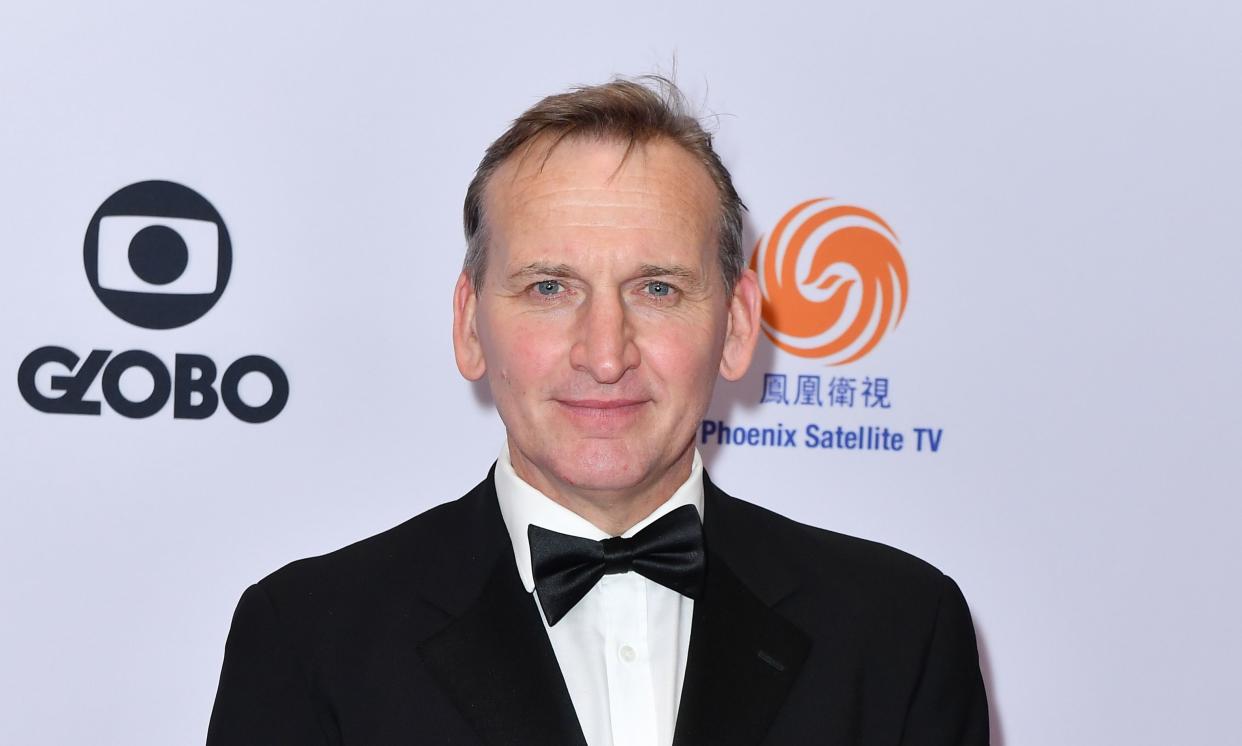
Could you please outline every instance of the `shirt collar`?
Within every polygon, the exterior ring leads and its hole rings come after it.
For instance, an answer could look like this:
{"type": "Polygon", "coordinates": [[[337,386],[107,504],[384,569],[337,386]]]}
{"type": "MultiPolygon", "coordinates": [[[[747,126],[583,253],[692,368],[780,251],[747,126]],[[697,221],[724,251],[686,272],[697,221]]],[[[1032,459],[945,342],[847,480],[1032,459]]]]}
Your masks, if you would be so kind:
{"type": "MultiPolygon", "coordinates": [[[[520,478],[513,468],[506,439],[497,462],[494,475],[495,488],[501,513],[510,537],[519,574],[527,593],[535,590],[527,529],[532,524],[557,532],[594,540],[607,539],[609,535],[581,516],[552,500],[520,478]]],[[[684,505],[693,505],[703,519],[703,473],[701,456],[695,448],[691,472],[686,481],[662,504],[649,515],[621,535],[627,539],[667,513],[684,505]]]]}

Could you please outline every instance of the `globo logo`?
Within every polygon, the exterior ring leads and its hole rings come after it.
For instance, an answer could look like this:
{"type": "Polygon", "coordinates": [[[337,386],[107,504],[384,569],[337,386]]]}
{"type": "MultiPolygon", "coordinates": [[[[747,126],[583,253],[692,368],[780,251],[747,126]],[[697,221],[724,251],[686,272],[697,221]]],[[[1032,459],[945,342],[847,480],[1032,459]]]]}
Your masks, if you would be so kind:
{"type": "Polygon", "coordinates": [[[232,249],[229,233],[219,213],[203,196],[183,185],[165,181],[145,181],[124,187],[105,200],[88,224],[84,245],[85,272],[92,289],[104,306],[124,321],[148,329],[170,329],[186,325],[205,315],[221,298],[231,273],[232,249]]]}
{"type": "MultiPolygon", "coordinates": [[[[233,246],[221,214],[202,195],[183,185],[167,181],[145,181],[126,186],[105,199],[88,223],[83,250],[84,267],[88,283],[104,307],[123,321],[150,330],[167,330],[187,326],[209,312],[221,298],[232,272],[233,246]]],[[[114,353],[108,349],[94,349],[83,358],[68,348],[51,345],[33,350],[18,367],[18,387],[23,398],[37,411],[56,414],[100,415],[102,402],[86,398],[89,388],[99,379],[103,402],[116,413],[129,418],[149,418],[164,409],[170,400],[175,419],[204,419],[216,413],[221,405],[238,419],[250,423],[268,422],[282,411],[289,398],[289,381],[282,367],[269,357],[246,354],[221,369],[211,358],[201,354],[175,353],[171,367],[156,354],[139,349],[114,353]],[[241,396],[242,379],[249,375],[263,376],[271,391],[266,401],[256,404],[245,401],[241,396]],[[121,382],[129,371],[139,371],[152,382],[148,393],[136,395],[121,382]],[[37,384],[45,368],[52,370],[46,394],[37,384]]]]}
{"type": "Polygon", "coordinates": [[[114,412],[130,418],[147,418],[161,411],[171,398],[174,402],[173,417],[179,419],[204,419],[215,413],[221,400],[229,412],[242,421],[256,423],[269,421],[283,410],[289,395],[288,379],[280,366],[269,358],[257,355],[243,356],[228,367],[221,378],[218,393],[214,387],[218,369],[209,356],[177,353],[172,371],[154,354],[140,350],[130,350],[113,355],[109,350],[94,350],[83,360],[69,349],[49,345],[33,351],[22,362],[18,376],[20,392],[29,405],[40,411],[49,413],[100,415],[101,402],[85,399],[86,391],[100,377],[104,400],[114,412]],[[251,373],[263,375],[270,385],[271,394],[267,402],[251,406],[243,400],[239,390],[242,377],[251,373]],[[140,399],[130,399],[121,386],[121,376],[133,369],[143,370],[152,380],[151,392],[140,399]],[[35,384],[38,373],[46,365],[55,365],[70,375],[52,375],[50,382],[53,395],[44,395],[35,384]]]}

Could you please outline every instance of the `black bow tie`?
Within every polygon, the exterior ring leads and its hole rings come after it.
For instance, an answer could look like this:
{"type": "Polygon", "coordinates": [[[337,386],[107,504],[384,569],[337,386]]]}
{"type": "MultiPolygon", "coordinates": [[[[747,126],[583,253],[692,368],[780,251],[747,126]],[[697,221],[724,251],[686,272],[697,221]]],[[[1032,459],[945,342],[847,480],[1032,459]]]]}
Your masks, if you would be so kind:
{"type": "Polygon", "coordinates": [[[532,567],[539,600],[549,625],[555,625],[605,574],[622,573],[632,570],[655,582],[691,598],[697,598],[702,589],[706,561],[703,543],[702,527],[696,507],[684,505],[659,518],[630,538],[615,537],[599,541],[559,533],[534,525],[528,526],[532,567]]]}

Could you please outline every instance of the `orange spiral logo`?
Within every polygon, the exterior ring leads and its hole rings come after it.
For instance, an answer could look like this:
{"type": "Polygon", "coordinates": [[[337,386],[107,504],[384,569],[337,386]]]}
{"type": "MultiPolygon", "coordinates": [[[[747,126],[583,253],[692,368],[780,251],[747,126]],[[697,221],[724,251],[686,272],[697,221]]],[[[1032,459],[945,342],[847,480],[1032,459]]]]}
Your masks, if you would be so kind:
{"type": "Polygon", "coordinates": [[[894,231],[877,215],[867,210],[823,197],[802,202],[785,214],[766,238],[760,238],[750,264],[758,275],[762,299],[762,324],[765,335],[782,350],[801,357],[825,359],[830,366],[853,362],[870,352],[890,329],[895,328],[904,313],[907,296],[907,274],[894,231]]]}

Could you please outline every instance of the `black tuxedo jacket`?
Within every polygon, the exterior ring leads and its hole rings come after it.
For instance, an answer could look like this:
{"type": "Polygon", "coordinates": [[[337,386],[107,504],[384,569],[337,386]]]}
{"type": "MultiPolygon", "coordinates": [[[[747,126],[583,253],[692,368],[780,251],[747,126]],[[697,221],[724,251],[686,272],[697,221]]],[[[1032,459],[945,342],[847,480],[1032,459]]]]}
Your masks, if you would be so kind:
{"type": "MultiPolygon", "coordinates": [[[[373,537],[330,554],[293,563],[246,590],[234,615],[207,741],[210,746],[310,744],[581,746],[586,745],[534,598],[522,588],[490,476],[468,494],[373,537]]],[[[971,619],[964,599],[953,581],[922,561],[888,547],[809,527],[724,494],[705,477],[704,532],[708,558],[706,588],[695,604],[687,666],[675,732],[676,746],[800,745],[972,746],[988,742],[987,708],[971,619]]]]}

